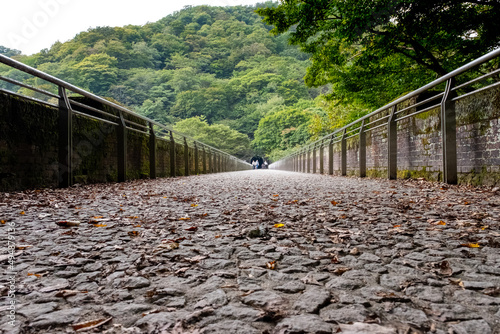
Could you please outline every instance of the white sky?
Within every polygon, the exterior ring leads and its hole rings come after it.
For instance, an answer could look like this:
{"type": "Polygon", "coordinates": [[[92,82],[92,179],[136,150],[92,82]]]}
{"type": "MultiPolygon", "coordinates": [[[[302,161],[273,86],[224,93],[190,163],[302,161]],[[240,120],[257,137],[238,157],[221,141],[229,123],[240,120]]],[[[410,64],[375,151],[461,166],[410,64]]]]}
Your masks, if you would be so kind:
{"type": "Polygon", "coordinates": [[[122,26],[130,24],[143,25],[149,22],[154,22],[189,5],[195,6],[200,5],[222,6],[253,5],[266,0],[143,0],[136,1],[116,0],[3,0],[0,9],[0,45],[10,48],[17,49],[28,55],[36,53],[45,48],[49,48],[57,41],[64,42],[71,39],[80,32],[96,26],[122,26]]]}

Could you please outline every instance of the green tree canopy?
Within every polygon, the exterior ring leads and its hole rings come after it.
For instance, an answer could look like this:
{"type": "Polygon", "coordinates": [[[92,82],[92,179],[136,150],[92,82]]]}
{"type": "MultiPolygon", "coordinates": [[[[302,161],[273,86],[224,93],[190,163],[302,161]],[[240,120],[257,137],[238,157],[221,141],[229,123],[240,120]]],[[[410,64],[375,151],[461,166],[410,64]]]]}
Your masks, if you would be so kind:
{"type": "Polygon", "coordinates": [[[195,139],[243,159],[248,159],[252,154],[250,147],[250,141],[247,136],[222,124],[214,124],[210,125],[203,116],[198,116],[179,121],[173,126],[174,130],[184,133],[195,139]]]}
{"type": "MultiPolygon", "coordinates": [[[[407,76],[419,77],[444,74],[469,60],[473,59],[500,45],[500,1],[416,0],[282,0],[276,8],[261,8],[256,11],[264,17],[265,22],[275,26],[273,32],[277,34],[291,30],[290,42],[301,46],[303,50],[311,54],[313,63],[308,72],[306,82],[313,86],[321,85],[327,82],[343,82],[335,90],[350,92],[357,92],[370,86],[369,80],[375,75],[388,78],[394,70],[400,77],[407,76]],[[399,65],[384,69],[383,65],[394,62],[399,65]],[[356,84],[366,79],[368,83],[356,84]]],[[[413,88],[413,80],[403,80],[396,94],[413,88]]],[[[385,88],[375,89],[379,91],[385,88]]]]}

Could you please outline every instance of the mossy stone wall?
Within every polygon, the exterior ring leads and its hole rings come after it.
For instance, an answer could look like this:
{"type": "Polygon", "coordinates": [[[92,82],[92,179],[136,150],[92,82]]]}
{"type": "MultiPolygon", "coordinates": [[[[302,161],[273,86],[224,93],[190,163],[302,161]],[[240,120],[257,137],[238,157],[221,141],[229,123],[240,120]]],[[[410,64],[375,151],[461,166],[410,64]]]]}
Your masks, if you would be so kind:
{"type": "MultiPolygon", "coordinates": [[[[58,109],[50,106],[25,99],[0,93],[0,191],[9,191],[58,186],[58,109]]],[[[73,120],[73,175],[75,183],[117,182],[118,149],[117,126],[75,114],[73,120]]],[[[149,135],[127,129],[127,179],[150,178],[149,135]]],[[[170,176],[170,142],[163,138],[156,138],[156,170],[158,178],[170,176]]],[[[176,141],[175,145],[176,175],[181,176],[185,174],[184,143],[176,141]]],[[[118,116],[118,111],[85,98],[77,98],[78,101],[108,112],[118,116]]],[[[195,175],[194,148],[189,148],[189,175],[195,175]]],[[[199,150],[199,173],[203,173],[203,150],[199,150]]],[[[126,119],[146,126],[144,121],[136,117],[127,115],[126,119]]],[[[208,170],[208,153],[207,155],[207,172],[208,170]]],[[[111,116],[107,120],[114,120],[111,116]]]]}
{"type": "MultiPolygon", "coordinates": [[[[500,186],[500,89],[492,89],[462,99],[456,102],[457,126],[457,154],[459,178],[459,183],[477,185],[500,186]]],[[[436,108],[418,115],[398,122],[398,178],[424,178],[437,181],[442,180],[442,149],[440,108],[436,108]]],[[[387,127],[383,126],[367,133],[367,177],[387,177],[387,145],[387,127]]],[[[359,175],[359,137],[354,137],[347,140],[347,163],[348,175],[359,175]]],[[[334,147],[334,174],[340,175],[340,168],[341,146],[338,142],[334,147]]],[[[323,157],[324,161],[324,173],[328,173],[328,148],[325,148],[323,157]]],[[[319,152],[316,165],[319,173],[319,152]]]]}

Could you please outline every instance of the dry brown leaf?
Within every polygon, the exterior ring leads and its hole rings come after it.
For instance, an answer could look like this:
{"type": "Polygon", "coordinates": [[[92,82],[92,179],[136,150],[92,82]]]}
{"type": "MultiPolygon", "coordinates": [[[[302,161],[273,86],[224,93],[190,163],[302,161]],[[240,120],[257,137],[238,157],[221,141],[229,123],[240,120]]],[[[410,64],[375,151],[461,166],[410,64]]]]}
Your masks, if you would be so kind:
{"type": "Polygon", "coordinates": [[[274,270],[275,269],[277,264],[276,261],[271,261],[266,263],[266,268],[272,270],[274,270]]]}
{"type": "Polygon", "coordinates": [[[480,245],[477,243],[464,243],[466,244],[461,244],[461,246],[471,248],[480,248],[480,245]]]}
{"type": "Polygon", "coordinates": [[[188,231],[192,231],[191,232],[197,231],[198,227],[194,226],[190,227],[184,230],[188,231]]]}
{"type": "Polygon", "coordinates": [[[340,267],[336,268],[333,272],[334,274],[339,276],[348,271],[352,270],[352,268],[346,267],[340,267]]]}
{"type": "Polygon", "coordinates": [[[79,293],[87,293],[89,292],[85,290],[79,291],[81,290],[62,290],[55,294],[56,297],[60,297],[64,298],[76,295],[79,293]]]}
{"type": "Polygon", "coordinates": [[[73,330],[77,332],[81,332],[97,328],[105,324],[110,321],[112,317],[108,318],[103,318],[95,320],[88,321],[72,325],[73,330]]]}

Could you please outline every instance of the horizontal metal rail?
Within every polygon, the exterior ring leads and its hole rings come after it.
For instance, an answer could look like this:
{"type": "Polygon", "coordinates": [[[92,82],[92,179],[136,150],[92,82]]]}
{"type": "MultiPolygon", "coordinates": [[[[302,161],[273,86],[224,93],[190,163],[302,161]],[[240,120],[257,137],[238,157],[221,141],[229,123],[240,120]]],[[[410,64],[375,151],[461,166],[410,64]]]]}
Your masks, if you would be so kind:
{"type": "MultiPolygon", "coordinates": [[[[200,142],[186,134],[180,133],[156,121],[134,112],[120,105],[107,100],[103,98],[78,87],[46,73],[29,66],[9,57],[0,54],[0,62],[11,67],[39,78],[75,93],[93,100],[143,120],[153,125],[163,128],[184,138],[186,138],[198,144],[202,147],[206,147],[213,151],[223,155],[232,156],[227,153],[210,145],[200,142]]],[[[240,159],[233,157],[233,158],[242,163],[248,164],[248,163],[240,159]]],[[[52,93],[48,92],[50,97],[54,97],[52,93]]],[[[55,95],[55,97],[60,98],[60,96],[55,95]]]]}
{"type": "MultiPolygon", "coordinates": [[[[365,134],[376,129],[387,127],[388,145],[388,170],[389,178],[395,178],[397,170],[397,122],[407,119],[434,109],[439,108],[441,113],[441,128],[443,144],[443,178],[446,183],[457,183],[456,140],[456,119],[454,102],[469,96],[500,86],[499,78],[492,78],[500,74],[500,69],[493,69],[488,73],[482,75],[455,86],[456,77],[474,68],[500,56],[500,49],[496,49],[473,61],[429,83],[410,93],[405,95],[370,113],[318,139],[299,148],[286,157],[269,166],[273,168],[289,162],[285,169],[304,172],[306,163],[302,166],[295,161],[288,161],[292,158],[309,159],[308,157],[318,145],[328,141],[330,146],[330,156],[333,151],[331,147],[334,138],[339,137],[342,148],[341,157],[342,175],[345,175],[346,146],[345,140],[359,136],[360,142],[359,160],[361,177],[366,174],[366,148],[362,146],[366,144],[365,134]],[[434,95],[422,101],[415,102],[411,99],[439,86],[434,95]],[[478,88],[476,84],[489,79],[485,87],[478,88]],[[457,93],[464,88],[475,89],[460,95],[457,93]],[[401,105],[402,103],[411,101],[410,105],[401,105]],[[440,87],[446,83],[444,90],[440,87]]],[[[332,158],[330,157],[330,174],[333,173],[332,158]]],[[[320,166],[324,165],[321,159],[320,166]]]]}
{"type": "MultiPolygon", "coordinates": [[[[250,168],[250,164],[208,144],[199,141],[185,134],[178,132],[167,126],[130,110],[126,108],[46,73],[24,64],[14,59],[0,55],[0,62],[6,65],[45,81],[56,86],[60,94],[55,94],[49,91],[32,86],[5,76],[0,76],[0,80],[58,100],[58,105],[39,99],[14,92],[7,89],[0,88],[0,92],[19,97],[59,109],[59,152],[67,152],[59,155],[59,171],[60,187],[72,185],[72,150],[67,150],[67,147],[72,147],[72,115],[81,116],[116,126],[118,138],[118,181],[124,181],[126,177],[126,153],[127,130],[139,133],[149,137],[151,177],[156,177],[156,140],[166,141],[172,144],[185,146],[184,154],[185,176],[190,174],[189,160],[190,154],[187,149],[193,150],[194,158],[195,172],[200,173],[199,165],[203,159],[203,172],[220,172],[237,168],[250,168]],[[114,112],[108,112],[69,98],[66,91],[82,96],[106,106],[111,107],[114,112]],[[125,118],[124,115],[130,115],[133,119],[125,118]],[[208,159],[210,167],[205,166],[208,159]],[[80,110],[73,110],[76,106],[80,110]],[[145,124],[138,123],[143,120],[145,124]]],[[[175,177],[175,148],[171,145],[170,152],[170,175],[175,177]]]]}

